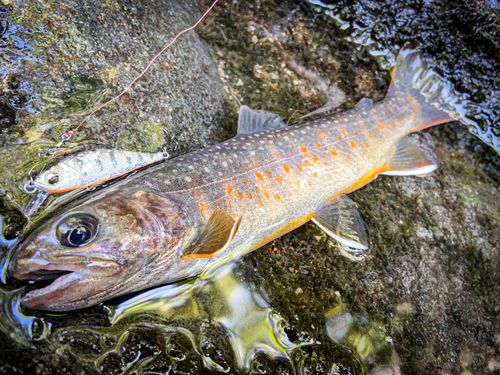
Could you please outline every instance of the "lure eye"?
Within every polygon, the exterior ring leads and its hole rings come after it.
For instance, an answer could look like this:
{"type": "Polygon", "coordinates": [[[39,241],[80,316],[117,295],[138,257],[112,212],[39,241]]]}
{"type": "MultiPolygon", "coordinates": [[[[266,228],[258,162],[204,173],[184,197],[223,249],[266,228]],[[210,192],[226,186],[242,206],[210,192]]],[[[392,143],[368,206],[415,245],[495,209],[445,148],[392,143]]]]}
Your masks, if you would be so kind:
{"type": "Polygon", "coordinates": [[[59,225],[56,232],[56,237],[63,246],[72,247],[78,247],[83,246],[91,242],[96,236],[99,230],[99,221],[93,216],[86,214],[77,214],[67,218],[61,223],[59,225]]]}
{"type": "Polygon", "coordinates": [[[60,177],[58,174],[52,173],[47,176],[47,182],[52,185],[59,183],[60,177]]]}

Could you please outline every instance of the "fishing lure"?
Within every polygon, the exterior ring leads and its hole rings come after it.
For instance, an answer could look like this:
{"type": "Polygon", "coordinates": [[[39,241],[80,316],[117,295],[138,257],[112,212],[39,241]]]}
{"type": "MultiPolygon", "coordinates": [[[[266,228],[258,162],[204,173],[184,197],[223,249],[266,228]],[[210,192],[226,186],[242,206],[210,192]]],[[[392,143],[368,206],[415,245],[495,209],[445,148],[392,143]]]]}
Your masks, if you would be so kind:
{"type": "Polygon", "coordinates": [[[53,194],[70,191],[104,182],[118,177],[150,164],[163,160],[169,157],[168,153],[164,151],[155,153],[148,153],[128,151],[103,149],[96,149],[98,150],[86,151],[70,156],[47,170],[40,173],[35,180],[28,181],[24,186],[24,191],[29,194],[32,194],[39,190],[47,191],[53,194]]]}

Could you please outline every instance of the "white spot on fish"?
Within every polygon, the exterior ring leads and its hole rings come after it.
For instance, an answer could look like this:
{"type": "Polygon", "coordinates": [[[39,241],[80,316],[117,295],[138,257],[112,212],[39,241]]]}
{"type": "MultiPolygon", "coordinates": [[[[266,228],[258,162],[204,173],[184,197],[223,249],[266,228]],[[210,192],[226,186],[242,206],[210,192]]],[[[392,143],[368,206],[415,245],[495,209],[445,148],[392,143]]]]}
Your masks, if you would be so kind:
{"type": "Polygon", "coordinates": [[[191,182],[192,181],[191,177],[187,176],[186,178],[185,176],[185,180],[188,182],[191,182]]]}
{"type": "Polygon", "coordinates": [[[251,151],[250,154],[252,156],[256,155],[255,154],[255,151],[251,151]]]}
{"type": "Polygon", "coordinates": [[[301,134],[306,134],[306,132],[305,131],[301,131],[301,134]]]}
{"type": "Polygon", "coordinates": [[[189,165],[188,168],[192,170],[195,168],[191,165],[189,165]]]}
{"type": "Polygon", "coordinates": [[[228,165],[226,161],[225,161],[221,164],[225,167],[229,166],[228,165]]]}
{"type": "Polygon", "coordinates": [[[285,141],[286,140],[289,140],[289,137],[288,136],[284,136],[285,141]]]}
{"type": "Polygon", "coordinates": [[[210,171],[210,169],[206,167],[204,169],[205,172],[209,173],[210,171]]]}

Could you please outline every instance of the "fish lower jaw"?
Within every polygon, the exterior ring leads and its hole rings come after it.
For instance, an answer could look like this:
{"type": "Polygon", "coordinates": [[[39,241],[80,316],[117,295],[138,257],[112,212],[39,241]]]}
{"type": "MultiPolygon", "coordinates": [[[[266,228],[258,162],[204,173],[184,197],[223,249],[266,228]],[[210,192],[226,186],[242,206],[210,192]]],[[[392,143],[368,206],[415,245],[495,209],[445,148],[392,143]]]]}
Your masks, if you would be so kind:
{"type": "Polygon", "coordinates": [[[21,299],[21,303],[24,307],[36,309],[46,309],[48,303],[53,302],[61,298],[64,294],[66,289],[77,281],[85,277],[86,276],[75,272],[68,272],[54,279],[48,286],[30,291],[21,299]]]}

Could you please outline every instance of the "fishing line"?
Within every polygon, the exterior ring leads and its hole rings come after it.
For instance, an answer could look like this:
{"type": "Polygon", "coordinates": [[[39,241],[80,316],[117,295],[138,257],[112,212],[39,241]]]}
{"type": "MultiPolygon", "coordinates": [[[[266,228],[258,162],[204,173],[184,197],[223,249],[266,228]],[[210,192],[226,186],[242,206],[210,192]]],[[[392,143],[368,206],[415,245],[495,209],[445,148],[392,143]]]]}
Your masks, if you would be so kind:
{"type": "Polygon", "coordinates": [[[61,137],[62,139],[62,143],[68,140],[85,122],[89,118],[98,111],[109,104],[122,96],[126,92],[130,89],[133,84],[143,76],[157,58],[175,42],[177,38],[186,32],[193,29],[200,23],[216,4],[220,0],[215,0],[213,4],[209,7],[197,22],[192,26],[178,33],[167,46],[164,47],[157,55],[152,58],[148,64],[140,74],[119,94],[111,99],[107,102],[100,106],[83,119],[80,123],[74,130],[63,133],[61,137]]]}

